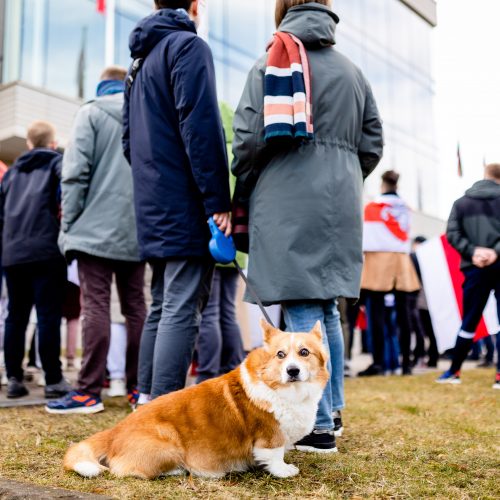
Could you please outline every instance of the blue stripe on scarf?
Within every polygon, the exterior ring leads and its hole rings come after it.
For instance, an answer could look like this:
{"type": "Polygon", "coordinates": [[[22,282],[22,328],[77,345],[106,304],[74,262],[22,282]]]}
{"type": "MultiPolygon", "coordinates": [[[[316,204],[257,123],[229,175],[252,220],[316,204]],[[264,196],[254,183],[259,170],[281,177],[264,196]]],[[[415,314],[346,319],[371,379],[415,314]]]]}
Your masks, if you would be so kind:
{"type": "Polygon", "coordinates": [[[291,96],[295,93],[300,92],[305,93],[305,86],[302,73],[298,72],[294,72],[292,76],[280,77],[273,75],[265,75],[265,95],[270,96],[291,96]]]}
{"type": "Polygon", "coordinates": [[[98,84],[96,93],[97,97],[101,97],[107,95],[111,95],[119,93],[124,92],[125,88],[125,84],[123,81],[115,80],[104,80],[98,84]]]}

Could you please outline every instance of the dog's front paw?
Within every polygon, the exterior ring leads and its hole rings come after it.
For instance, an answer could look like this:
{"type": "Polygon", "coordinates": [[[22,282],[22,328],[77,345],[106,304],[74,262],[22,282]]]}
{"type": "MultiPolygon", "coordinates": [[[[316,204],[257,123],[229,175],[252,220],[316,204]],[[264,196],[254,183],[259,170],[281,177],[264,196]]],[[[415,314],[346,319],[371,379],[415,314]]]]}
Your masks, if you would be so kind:
{"type": "Polygon", "coordinates": [[[269,468],[269,471],[274,477],[285,478],[293,477],[299,474],[299,468],[291,464],[287,464],[283,462],[282,464],[276,464],[269,468]]]}

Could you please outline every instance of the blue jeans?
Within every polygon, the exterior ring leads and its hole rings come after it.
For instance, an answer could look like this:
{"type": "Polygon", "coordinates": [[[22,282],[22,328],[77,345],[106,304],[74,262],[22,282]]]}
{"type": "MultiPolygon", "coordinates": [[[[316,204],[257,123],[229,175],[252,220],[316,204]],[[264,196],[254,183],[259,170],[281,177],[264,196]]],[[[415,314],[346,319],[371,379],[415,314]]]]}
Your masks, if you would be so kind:
{"type": "Polygon", "coordinates": [[[187,372],[191,361],[196,339],[198,335],[202,312],[209,298],[214,266],[213,260],[208,258],[180,258],[154,262],[152,288],[153,303],[144,327],[139,354],[139,391],[155,398],[183,388],[185,384],[187,372]]]}
{"type": "Polygon", "coordinates": [[[198,361],[198,372],[197,383],[229,372],[237,367],[244,360],[245,356],[241,334],[236,315],[236,299],[239,276],[238,271],[234,268],[215,268],[210,298],[203,313],[197,345],[198,361]]]}
{"type": "Polygon", "coordinates": [[[289,301],[281,303],[287,330],[293,332],[309,332],[317,321],[321,321],[324,334],[323,339],[330,356],[328,364],[328,369],[331,375],[319,404],[315,427],[318,430],[333,430],[334,426],[332,412],[343,409],[345,405],[344,400],[344,345],[339,313],[337,307],[337,301],[334,299],[325,301],[289,301]]]}

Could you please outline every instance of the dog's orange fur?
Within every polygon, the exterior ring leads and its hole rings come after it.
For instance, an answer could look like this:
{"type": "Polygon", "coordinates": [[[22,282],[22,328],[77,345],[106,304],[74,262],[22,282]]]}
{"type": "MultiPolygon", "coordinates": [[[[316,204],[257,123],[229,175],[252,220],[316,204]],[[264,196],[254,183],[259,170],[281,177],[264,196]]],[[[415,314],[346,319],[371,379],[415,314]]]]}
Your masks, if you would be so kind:
{"type": "MultiPolygon", "coordinates": [[[[268,402],[250,399],[239,368],[221,377],[158,398],[144,406],[111,429],[98,433],[86,440],[71,447],[64,458],[64,469],[78,471],[78,463],[92,463],[96,471],[92,476],[106,470],[119,477],[130,476],[149,479],[181,470],[208,477],[219,477],[230,471],[245,470],[254,464],[253,447],[274,449],[285,445],[285,438],[268,402]]],[[[321,341],[321,330],[317,328],[310,334],[294,334],[294,345],[290,344],[292,336],[263,323],[265,334],[265,346],[250,353],[245,363],[246,370],[253,384],[261,382],[273,390],[286,386],[280,380],[281,361],[276,355],[277,351],[307,348],[311,354],[306,361],[316,383],[324,387],[328,378],[326,367],[327,356],[321,341]]]]}

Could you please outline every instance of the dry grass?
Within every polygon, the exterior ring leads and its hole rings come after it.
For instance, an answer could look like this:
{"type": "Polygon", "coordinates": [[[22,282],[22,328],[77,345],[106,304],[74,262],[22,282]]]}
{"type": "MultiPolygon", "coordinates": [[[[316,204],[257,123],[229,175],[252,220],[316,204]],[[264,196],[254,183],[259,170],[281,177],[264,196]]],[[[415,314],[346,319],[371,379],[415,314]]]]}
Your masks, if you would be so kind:
{"type": "Polygon", "coordinates": [[[168,478],[149,482],[131,479],[119,480],[106,475],[96,480],[85,480],[61,470],[61,459],[68,445],[112,424],[128,413],[126,405],[109,402],[105,413],[93,416],[48,416],[41,408],[0,410],[0,475],[5,478],[106,495],[121,499],[188,498],[218,499],[295,498],[391,498],[500,499],[499,407],[500,393],[492,390],[493,371],[477,370],[464,373],[464,383],[460,386],[440,386],[433,383],[434,374],[410,378],[395,377],[347,381],[348,410],[344,413],[346,428],[345,437],[338,440],[340,453],[326,457],[291,452],[286,459],[300,466],[301,474],[295,479],[277,480],[264,473],[235,474],[219,481],[184,478],[168,478]]]}

